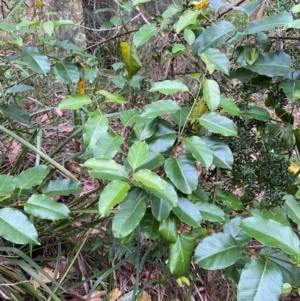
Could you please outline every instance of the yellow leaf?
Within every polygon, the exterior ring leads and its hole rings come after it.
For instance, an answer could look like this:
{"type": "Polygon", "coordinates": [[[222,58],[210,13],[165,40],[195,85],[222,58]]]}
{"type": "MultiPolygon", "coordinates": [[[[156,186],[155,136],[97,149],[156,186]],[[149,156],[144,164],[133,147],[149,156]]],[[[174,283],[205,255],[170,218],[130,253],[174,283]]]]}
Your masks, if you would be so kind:
{"type": "Polygon", "coordinates": [[[43,4],[41,0],[35,0],[35,4],[37,8],[42,8],[43,6],[43,4]]]}
{"type": "Polygon", "coordinates": [[[85,79],[83,78],[81,79],[77,82],[78,93],[79,92],[80,94],[84,94],[85,93],[85,89],[84,87],[85,83],[85,79]]]}
{"type": "Polygon", "coordinates": [[[151,297],[147,292],[143,291],[142,294],[141,293],[137,299],[137,301],[152,301],[151,297]]]}
{"type": "MultiPolygon", "coordinates": [[[[288,168],[288,172],[292,173],[293,174],[297,174],[299,172],[300,168],[300,166],[294,162],[290,161],[290,166],[288,168]]],[[[300,173],[298,176],[299,180],[300,178],[300,173]]]]}
{"type": "Polygon", "coordinates": [[[116,288],[112,290],[108,295],[108,301],[116,301],[122,294],[120,290],[121,289],[116,288]]]}
{"type": "Polygon", "coordinates": [[[198,11],[202,11],[200,10],[208,8],[208,0],[201,0],[199,1],[193,1],[189,4],[191,4],[193,9],[198,11]]]}
{"type": "Polygon", "coordinates": [[[199,118],[205,113],[208,111],[208,108],[204,100],[205,99],[201,99],[196,101],[191,113],[190,123],[192,126],[192,132],[196,134],[197,133],[199,133],[201,129],[201,125],[199,123],[198,118],[199,118]]]}
{"type": "Polygon", "coordinates": [[[142,65],[139,59],[136,51],[136,47],[134,45],[130,45],[126,42],[121,42],[120,45],[124,63],[126,67],[128,74],[129,78],[132,78],[132,76],[136,75],[142,66],[142,65]]]}

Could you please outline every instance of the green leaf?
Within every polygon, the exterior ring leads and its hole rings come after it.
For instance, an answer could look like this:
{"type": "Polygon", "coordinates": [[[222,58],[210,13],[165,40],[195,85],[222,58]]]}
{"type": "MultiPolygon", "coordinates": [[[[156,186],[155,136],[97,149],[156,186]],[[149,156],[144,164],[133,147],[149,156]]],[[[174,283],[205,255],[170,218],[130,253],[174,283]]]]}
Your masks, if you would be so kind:
{"type": "Polygon", "coordinates": [[[82,166],[86,167],[91,168],[97,171],[119,171],[122,166],[117,163],[113,160],[112,159],[100,158],[90,158],[92,159],[88,159],[82,166]]]}
{"type": "Polygon", "coordinates": [[[29,85],[23,84],[17,84],[19,85],[15,85],[11,87],[6,90],[6,93],[19,93],[23,92],[32,91],[34,90],[34,87],[29,85]]]}
{"type": "Polygon", "coordinates": [[[114,166],[111,165],[113,160],[107,159],[99,159],[97,160],[102,160],[103,168],[102,170],[90,170],[89,173],[91,177],[99,179],[110,180],[110,181],[118,179],[123,180],[127,180],[127,172],[124,166],[117,164],[117,166],[113,165],[114,166]],[[105,169],[105,163],[108,162],[109,166],[105,169]]]}
{"type": "Polygon", "coordinates": [[[241,223],[242,223],[243,219],[242,217],[235,217],[225,224],[224,227],[223,232],[229,234],[235,239],[238,244],[238,245],[242,246],[248,243],[251,239],[251,237],[246,234],[240,227],[241,223]]]}
{"type": "Polygon", "coordinates": [[[134,0],[133,2],[133,6],[137,6],[139,4],[149,2],[152,0],[134,0]]]}
{"type": "Polygon", "coordinates": [[[39,244],[37,232],[33,224],[29,220],[26,215],[15,209],[9,208],[0,209],[0,236],[9,241],[18,244],[28,244],[26,243],[35,244],[39,244]]]}
{"type": "Polygon", "coordinates": [[[50,36],[52,36],[52,35],[54,31],[54,22],[52,21],[45,21],[47,22],[43,22],[41,26],[42,31],[46,34],[50,36]]]}
{"type": "Polygon", "coordinates": [[[180,157],[178,158],[170,158],[165,161],[164,168],[167,175],[176,187],[182,192],[186,194],[191,194],[193,190],[195,190],[198,185],[198,175],[197,168],[193,160],[190,160],[185,157],[180,157]]]}
{"type": "Polygon", "coordinates": [[[66,60],[58,61],[55,64],[55,70],[57,75],[58,73],[59,78],[63,79],[65,83],[73,84],[77,83],[80,79],[80,72],[76,64],[75,64],[69,60],[65,59],[66,60]]]}
{"type": "Polygon", "coordinates": [[[223,109],[230,114],[236,116],[240,116],[240,110],[232,100],[225,97],[226,96],[221,95],[220,106],[223,109]]]}
{"type": "Polygon", "coordinates": [[[177,220],[175,216],[171,214],[169,216],[161,221],[159,225],[159,230],[160,236],[168,242],[172,243],[176,243],[178,235],[177,230],[177,220]]]}
{"type": "Polygon", "coordinates": [[[211,132],[221,134],[224,136],[237,136],[237,128],[234,122],[225,116],[223,116],[215,112],[208,112],[204,114],[199,118],[199,120],[200,124],[205,127],[205,128],[211,132]]]}
{"type": "Polygon", "coordinates": [[[120,147],[124,141],[123,137],[119,136],[112,132],[104,132],[98,136],[98,140],[93,148],[94,159],[95,158],[112,158],[116,155],[120,148],[120,147]]]}
{"type": "Polygon", "coordinates": [[[282,89],[285,94],[286,94],[287,98],[293,102],[294,102],[300,98],[300,81],[298,80],[285,79],[281,84],[282,89]]]}
{"type": "Polygon", "coordinates": [[[159,32],[158,28],[151,24],[145,24],[141,27],[140,27],[138,31],[134,34],[133,38],[133,42],[136,47],[138,47],[144,44],[149,41],[150,38],[155,35],[159,32]]]}
{"type": "Polygon", "coordinates": [[[205,63],[208,70],[211,75],[215,70],[218,70],[226,74],[229,74],[230,64],[228,59],[226,55],[217,49],[213,48],[209,48],[200,55],[202,61],[205,63]]]}
{"type": "Polygon", "coordinates": [[[151,208],[147,208],[146,212],[143,218],[140,223],[141,231],[146,237],[150,239],[155,240],[159,237],[159,224],[157,220],[154,217],[151,211],[151,208]]]}
{"type": "Polygon", "coordinates": [[[253,260],[246,264],[241,274],[237,292],[237,301],[246,301],[250,300],[257,301],[262,301],[266,300],[266,291],[267,293],[267,301],[275,301],[279,300],[283,284],[282,277],[280,270],[269,260],[264,258],[253,260]]]}
{"type": "Polygon", "coordinates": [[[5,196],[11,194],[14,190],[15,188],[14,177],[10,175],[6,174],[2,175],[0,175],[0,196],[5,196]]]}
{"type": "Polygon", "coordinates": [[[152,151],[150,150],[146,159],[143,165],[139,166],[138,170],[141,169],[151,169],[149,170],[155,169],[155,168],[160,166],[164,163],[165,159],[163,155],[159,154],[158,154],[154,151],[152,151]]]}
{"type": "Polygon", "coordinates": [[[244,66],[244,68],[249,69],[254,72],[271,77],[278,76],[282,76],[289,72],[295,71],[294,70],[294,69],[290,67],[292,63],[291,58],[288,54],[283,51],[274,51],[276,52],[266,53],[260,53],[258,58],[254,65],[248,65],[244,66]]]}
{"type": "Polygon", "coordinates": [[[138,121],[140,117],[138,110],[134,109],[129,109],[131,110],[126,110],[120,113],[120,119],[124,127],[126,127],[132,125],[138,121]]]}
{"type": "Polygon", "coordinates": [[[66,219],[70,218],[70,211],[66,205],[55,201],[50,196],[43,194],[33,194],[24,205],[24,208],[25,212],[35,217],[42,219],[53,220],[66,219]]]}
{"type": "Polygon", "coordinates": [[[172,48],[172,50],[171,50],[173,54],[174,54],[185,51],[187,49],[184,45],[180,43],[176,43],[172,48]]]}
{"type": "Polygon", "coordinates": [[[167,218],[169,215],[172,209],[172,206],[167,202],[162,199],[155,196],[152,196],[152,201],[151,208],[153,216],[159,221],[161,221],[167,218]]]}
{"type": "Polygon", "coordinates": [[[240,227],[244,230],[245,233],[254,238],[261,243],[274,248],[279,248],[286,253],[292,255],[297,255],[299,251],[299,240],[297,236],[291,228],[273,220],[269,220],[258,217],[250,217],[245,219],[244,219],[240,227]]]}
{"type": "Polygon", "coordinates": [[[61,180],[52,180],[42,187],[42,191],[44,194],[59,195],[67,196],[73,193],[78,193],[82,192],[82,184],[74,181],[70,179],[63,179],[61,180]]]}
{"type": "Polygon", "coordinates": [[[94,148],[94,147],[103,133],[107,132],[108,128],[108,123],[109,123],[108,119],[104,116],[96,113],[92,113],[89,117],[84,126],[83,134],[83,138],[84,144],[86,148],[94,148]]]}
{"type": "Polygon", "coordinates": [[[73,25],[71,26],[75,25],[73,21],[71,20],[56,20],[58,21],[54,21],[54,26],[56,27],[60,26],[73,25]]]}
{"type": "Polygon", "coordinates": [[[145,161],[149,153],[149,147],[145,142],[137,141],[131,146],[129,150],[127,159],[133,170],[145,163],[145,161]]]}
{"type": "Polygon", "coordinates": [[[131,233],[139,224],[143,217],[146,211],[146,205],[144,199],[132,198],[133,199],[128,199],[122,202],[121,206],[114,217],[112,225],[112,229],[113,233],[116,238],[121,238],[125,237],[131,233]]]}
{"type": "Polygon", "coordinates": [[[39,74],[41,74],[45,75],[49,72],[50,68],[50,63],[46,55],[40,51],[37,47],[29,47],[20,51],[20,56],[30,69],[39,74]]]}
{"type": "Polygon", "coordinates": [[[177,207],[173,209],[174,214],[183,222],[188,225],[192,227],[199,227],[201,223],[202,218],[197,207],[190,201],[188,199],[180,197],[178,201],[177,207]]]}
{"type": "Polygon", "coordinates": [[[242,255],[241,249],[235,240],[231,235],[224,233],[218,233],[207,237],[202,240],[197,247],[195,251],[195,262],[201,267],[206,269],[213,270],[222,269],[232,265],[239,260],[242,255]]]}
{"type": "Polygon", "coordinates": [[[290,22],[283,27],[283,30],[285,30],[293,28],[299,29],[300,27],[300,21],[299,19],[295,19],[297,20],[294,20],[290,22]]]}
{"type": "Polygon", "coordinates": [[[0,30],[3,31],[15,31],[16,29],[16,25],[11,23],[5,23],[1,22],[0,25],[0,30]]]}
{"type": "Polygon", "coordinates": [[[174,113],[180,110],[180,106],[174,101],[170,99],[166,100],[161,100],[144,106],[144,107],[140,115],[142,117],[148,118],[152,118],[160,116],[167,114],[174,113]]]}
{"type": "Polygon", "coordinates": [[[176,34],[178,34],[185,28],[189,25],[191,24],[195,24],[197,19],[199,15],[196,11],[190,10],[185,10],[181,16],[179,18],[176,24],[175,25],[176,30],[176,34]]]}
{"type": "Polygon", "coordinates": [[[46,177],[50,171],[47,167],[46,165],[37,165],[39,166],[32,167],[25,170],[15,177],[14,181],[16,186],[22,190],[24,189],[28,189],[38,185],[41,184],[46,177]]]}
{"type": "Polygon", "coordinates": [[[297,4],[292,7],[291,12],[295,14],[300,12],[300,4],[297,4]]]}
{"type": "Polygon", "coordinates": [[[167,9],[163,12],[162,16],[164,20],[171,18],[173,16],[180,11],[180,8],[173,4],[172,4],[170,5],[169,5],[167,9]]]}
{"type": "Polygon", "coordinates": [[[105,187],[100,195],[98,206],[100,214],[104,216],[108,213],[111,208],[123,201],[127,194],[130,188],[130,185],[119,180],[114,180],[105,186],[105,187]]]}
{"type": "Polygon", "coordinates": [[[225,143],[220,140],[216,138],[205,136],[207,137],[202,137],[202,138],[208,147],[209,147],[213,154],[213,164],[214,164],[219,167],[227,169],[231,169],[233,164],[233,155],[230,149],[225,143]]]}
{"type": "Polygon", "coordinates": [[[127,103],[127,102],[124,97],[120,94],[115,93],[111,93],[107,91],[103,90],[99,90],[98,93],[104,96],[105,96],[105,102],[109,102],[122,104],[123,103],[127,103]]]}
{"type": "Polygon", "coordinates": [[[189,276],[192,256],[195,244],[195,238],[189,234],[185,233],[179,235],[177,239],[176,243],[170,244],[169,251],[169,266],[171,274],[173,275],[175,279],[184,276],[189,276]]]}
{"type": "Polygon", "coordinates": [[[183,141],[184,146],[190,150],[194,158],[200,162],[207,169],[212,165],[213,159],[213,154],[206,144],[200,137],[196,136],[190,136],[192,137],[184,138],[183,141]]]}
{"type": "Polygon", "coordinates": [[[280,270],[283,278],[283,282],[286,282],[291,284],[291,285],[299,287],[300,283],[300,269],[294,264],[291,261],[287,255],[277,249],[273,249],[268,247],[264,247],[260,252],[260,254],[264,254],[268,256],[269,256],[269,260],[280,270]]]}
{"type": "Polygon", "coordinates": [[[293,20],[292,14],[284,11],[284,12],[264,18],[251,21],[247,24],[243,32],[243,33],[247,35],[250,34],[255,34],[264,31],[268,31],[268,32],[276,28],[282,27],[293,20]]]}
{"type": "Polygon", "coordinates": [[[176,113],[172,113],[171,115],[175,123],[180,127],[181,127],[185,124],[188,117],[190,111],[190,107],[180,107],[180,111],[179,109],[176,113]]]}
{"type": "Polygon", "coordinates": [[[197,202],[195,205],[196,209],[200,211],[201,214],[203,219],[207,221],[214,222],[224,222],[225,218],[225,214],[222,209],[215,205],[207,202],[197,202]]]}
{"type": "Polygon", "coordinates": [[[189,90],[187,86],[180,81],[181,80],[175,79],[177,80],[167,80],[153,83],[151,86],[150,92],[159,92],[165,95],[167,95],[179,92],[188,92],[189,90]]]}
{"type": "Polygon", "coordinates": [[[220,91],[218,83],[216,81],[207,79],[204,79],[203,84],[203,95],[207,105],[210,111],[213,111],[217,109],[219,105],[220,101],[220,91]]]}
{"type": "Polygon", "coordinates": [[[60,103],[59,105],[59,109],[66,109],[75,110],[91,103],[92,103],[92,101],[90,97],[86,94],[78,93],[70,95],[69,95],[64,98],[60,103]]]}
{"type": "Polygon", "coordinates": [[[284,207],[289,218],[299,226],[300,224],[300,208],[299,204],[293,195],[285,195],[283,198],[285,201],[284,207]]]}
{"type": "Polygon", "coordinates": [[[217,189],[216,200],[219,201],[227,203],[230,208],[234,210],[243,210],[243,205],[241,201],[237,196],[232,193],[221,189],[217,189]]]}
{"type": "Polygon", "coordinates": [[[142,141],[150,137],[155,133],[157,124],[157,119],[150,120],[148,119],[141,119],[137,121],[133,129],[134,133],[138,139],[138,140],[142,141]]]}
{"type": "Polygon", "coordinates": [[[260,121],[267,121],[270,119],[270,115],[269,111],[263,108],[257,106],[253,106],[248,109],[247,109],[240,111],[240,116],[249,118],[253,118],[260,121]]]}
{"type": "Polygon", "coordinates": [[[30,115],[29,115],[23,111],[9,105],[3,104],[4,105],[0,105],[0,110],[4,116],[6,116],[13,119],[14,120],[23,124],[28,125],[31,123],[31,119],[30,115]]]}
{"type": "Polygon", "coordinates": [[[195,42],[193,46],[193,52],[195,55],[203,52],[207,49],[209,48],[213,48],[219,45],[224,43],[235,34],[236,30],[236,29],[232,23],[228,21],[222,20],[215,23],[211,26],[203,31],[198,37],[195,42]]]}
{"type": "Polygon", "coordinates": [[[195,41],[195,34],[191,29],[185,28],[184,31],[184,38],[185,40],[188,44],[190,47],[195,41]]]}

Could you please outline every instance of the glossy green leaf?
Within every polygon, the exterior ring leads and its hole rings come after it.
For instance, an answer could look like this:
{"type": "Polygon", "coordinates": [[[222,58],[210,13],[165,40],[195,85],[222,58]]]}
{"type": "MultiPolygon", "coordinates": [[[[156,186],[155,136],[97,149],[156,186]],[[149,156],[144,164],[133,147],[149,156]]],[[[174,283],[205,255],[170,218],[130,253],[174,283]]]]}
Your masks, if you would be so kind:
{"type": "Polygon", "coordinates": [[[66,109],[75,110],[91,103],[92,103],[92,101],[90,97],[86,94],[78,93],[74,94],[72,94],[65,97],[60,103],[58,107],[60,108],[58,109],[66,109]]]}
{"type": "Polygon", "coordinates": [[[118,238],[126,237],[128,235],[137,227],[144,216],[146,209],[146,205],[144,199],[133,198],[131,199],[127,199],[123,201],[120,208],[117,212],[114,218],[112,225],[112,230],[115,237],[118,238]]]}
{"type": "Polygon", "coordinates": [[[83,134],[83,138],[84,144],[86,148],[93,148],[99,140],[99,137],[108,130],[108,125],[109,121],[108,120],[105,116],[95,113],[94,113],[89,116],[89,117],[84,126],[83,134]]]}
{"type": "Polygon", "coordinates": [[[245,28],[243,32],[245,34],[255,34],[264,31],[268,31],[268,32],[276,28],[282,27],[293,20],[292,14],[284,11],[284,12],[274,15],[260,19],[254,20],[248,23],[245,28]]]}
{"type": "Polygon", "coordinates": [[[127,159],[133,170],[134,170],[144,164],[147,157],[149,153],[149,147],[145,142],[137,141],[131,146],[129,150],[127,159]]]}
{"type": "Polygon", "coordinates": [[[225,218],[225,214],[223,210],[214,204],[213,204],[206,202],[197,202],[195,205],[196,209],[201,213],[203,219],[207,221],[214,222],[224,222],[225,218]]]}
{"type": "Polygon", "coordinates": [[[171,244],[169,248],[169,266],[171,274],[173,275],[175,279],[183,276],[187,276],[190,274],[190,270],[192,255],[194,250],[195,242],[195,238],[189,234],[185,233],[179,235],[176,242],[171,244]]]}
{"type": "Polygon", "coordinates": [[[134,133],[138,139],[138,140],[142,141],[150,137],[155,133],[157,124],[157,119],[150,120],[146,119],[140,119],[140,120],[136,122],[133,129],[134,133]]]}
{"type": "Polygon", "coordinates": [[[170,99],[166,100],[160,100],[144,106],[140,115],[142,117],[148,118],[152,118],[160,116],[167,114],[174,113],[179,110],[180,110],[180,106],[174,101],[170,99]]]}
{"type": "Polygon", "coordinates": [[[0,111],[3,115],[8,117],[14,120],[23,124],[28,125],[31,123],[31,119],[30,115],[29,115],[23,111],[12,106],[5,104],[1,105],[0,106],[0,111]]]}
{"type": "Polygon", "coordinates": [[[188,158],[184,157],[179,157],[177,158],[170,158],[165,161],[164,168],[166,173],[169,178],[178,189],[182,192],[186,194],[191,194],[193,190],[195,190],[198,184],[198,175],[197,168],[193,160],[189,160],[188,158]]]}
{"type": "Polygon", "coordinates": [[[100,214],[104,216],[108,213],[111,208],[123,201],[127,194],[130,188],[130,185],[119,180],[113,180],[113,181],[106,185],[101,194],[100,195],[98,206],[100,214]]]}
{"type": "Polygon", "coordinates": [[[283,198],[285,202],[284,205],[286,212],[289,218],[299,226],[300,224],[300,206],[299,204],[293,195],[285,195],[283,198]]]}
{"type": "Polygon", "coordinates": [[[43,53],[36,47],[29,47],[20,51],[20,56],[30,69],[39,74],[41,74],[45,75],[49,72],[50,68],[50,63],[47,56],[43,53]]]}
{"type": "Polygon", "coordinates": [[[116,155],[120,148],[120,147],[124,141],[123,137],[119,136],[112,132],[105,132],[101,134],[100,134],[98,138],[98,140],[93,148],[93,152],[94,158],[112,158],[116,155]]]}
{"type": "Polygon", "coordinates": [[[219,50],[214,48],[210,48],[206,50],[200,55],[202,61],[205,63],[208,70],[211,75],[215,70],[218,70],[226,74],[229,74],[230,64],[228,59],[226,55],[219,50]]]}
{"type": "Polygon", "coordinates": [[[282,89],[285,94],[286,94],[287,98],[293,102],[294,102],[300,98],[300,81],[298,80],[285,79],[281,84],[282,89]]]}
{"type": "Polygon", "coordinates": [[[153,216],[159,221],[161,221],[167,218],[169,215],[172,209],[172,207],[169,203],[162,199],[155,196],[152,196],[152,201],[151,208],[153,216]]]}
{"type": "Polygon", "coordinates": [[[138,121],[140,117],[138,110],[134,109],[129,109],[131,110],[126,110],[120,113],[120,119],[124,127],[126,127],[132,125],[138,121]]]}
{"type": "Polygon", "coordinates": [[[96,67],[87,67],[84,71],[84,76],[87,81],[89,84],[93,84],[95,81],[98,75],[98,72],[96,67]]]}
{"type": "Polygon", "coordinates": [[[225,233],[218,233],[207,237],[202,240],[198,245],[195,251],[195,261],[200,267],[211,270],[223,269],[224,268],[230,266],[239,260],[242,255],[241,248],[237,243],[234,238],[230,235],[225,233]]]}
{"type": "Polygon", "coordinates": [[[288,54],[283,51],[274,51],[276,52],[260,53],[258,58],[255,64],[251,65],[244,66],[244,68],[249,69],[254,72],[256,72],[262,75],[265,75],[269,77],[280,76],[282,76],[288,73],[288,72],[292,72],[294,69],[290,67],[292,65],[291,58],[288,54]]]}
{"type": "Polygon", "coordinates": [[[58,73],[59,78],[63,79],[65,83],[73,84],[77,83],[80,79],[80,73],[78,68],[75,63],[74,63],[69,60],[65,59],[66,60],[58,61],[55,64],[55,70],[57,75],[58,73]]]}
{"type": "Polygon", "coordinates": [[[158,154],[154,151],[152,151],[150,150],[147,157],[146,158],[144,164],[143,164],[136,170],[143,169],[149,169],[151,170],[156,168],[160,166],[164,163],[165,159],[163,155],[159,154],[158,154]]]}
{"type": "Polygon", "coordinates": [[[54,31],[54,22],[52,21],[46,21],[42,23],[41,28],[44,33],[50,36],[52,36],[52,35],[54,31]]]}
{"type": "Polygon", "coordinates": [[[184,31],[184,38],[185,40],[188,44],[190,47],[195,41],[195,34],[191,29],[187,28],[185,28],[184,31]]]}
{"type": "MultiPolygon", "coordinates": [[[[108,180],[112,181],[113,180],[119,179],[120,180],[127,180],[127,176],[128,177],[126,169],[122,165],[112,166],[111,167],[111,162],[109,162],[109,167],[107,168],[104,167],[102,170],[96,170],[94,169],[89,171],[90,176],[94,178],[108,180]],[[112,168],[114,169],[109,169],[112,168]]],[[[103,160],[101,164],[104,163],[105,165],[105,160],[111,160],[109,159],[100,159],[98,160],[103,160]]]]}
{"type": "Polygon", "coordinates": [[[59,180],[52,180],[42,187],[42,191],[44,194],[57,195],[61,195],[65,196],[69,195],[73,193],[78,193],[82,192],[82,184],[78,182],[76,182],[70,179],[63,179],[59,180]]]}
{"type": "Polygon", "coordinates": [[[180,8],[177,6],[173,4],[169,5],[167,9],[163,12],[162,16],[164,20],[171,18],[173,16],[180,11],[180,8]]]}
{"type": "Polygon", "coordinates": [[[184,146],[190,150],[194,158],[200,162],[207,169],[212,165],[213,159],[213,154],[206,144],[200,137],[196,136],[193,136],[185,138],[184,137],[183,142],[184,146]]]}
{"type": "Polygon", "coordinates": [[[176,33],[178,34],[185,28],[189,25],[195,23],[198,17],[198,13],[196,11],[190,10],[185,10],[179,18],[175,26],[176,33]]]}
{"type": "Polygon", "coordinates": [[[170,214],[169,216],[161,221],[159,225],[159,233],[162,238],[171,243],[176,243],[178,235],[177,230],[177,219],[174,215],[170,214]]]}
{"type": "Polygon", "coordinates": [[[159,223],[154,217],[151,211],[151,208],[147,208],[146,212],[143,218],[140,223],[141,231],[146,237],[150,239],[155,240],[159,237],[159,223]]]}
{"type": "Polygon", "coordinates": [[[6,174],[2,175],[0,175],[0,196],[5,196],[11,194],[14,190],[15,188],[14,177],[10,175],[6,174]]]}
{"type": "Polygon", "coordinates": [[[269,111],[261,107],[255,106],[253,106],[248,109],[247,109],[240,111],[240,116],[249,118],[253,118],[260,121],[267,121],[270,119],[270,115],[269,111]]]}
{"type": "Polygon", "coordinates": [[[199,120],[200,124],[205,127],[205,128],[211,132],[221,134],[224,136],[237,136],[237,127],[235,123],[231,120],[225,116],[223,116],[215,112],[208,112],[204,114],[199,118],[199,120]]]}
{"type": "Polygon", "coordinates": [[[175,123],[180,127],[181,127],[185,124],[188,117],[190,111],[190,107],[180,107],[180,111],[179,109],[176,113],[172,113],[171,115],[175,123]]]}
{"type": "Polygon", "coordinates": [[[92,159],[88,159],[82,166],[87,167],[93,169],[97,171],[107,171],[105,170],[112,171],[119,171],[122,166],[111,159],[101,158],[90,158],[92,159]]]}
{"type": "Polygon", "coordinates": [[[136,47],[138,47],[146,43],[150,38],[158,33],[158,28],[151,24],[145,24],[141,27],[140,27],[138,31],[134,34],[133,38],[133,42],[136,47]]]}
{"type": "Polygon", "coordinates": [[[151,87],[150,91],[153,92],[159,92],[165,95],[167,95],[179,92],[188,92],[189,90],[187,86],[179,80],[175,79],[177,80],[168,80],[156,82],[151,85],[151,87]]]}
{"type": "Polygon", "coordinates": [[[24,205],[24,208],[25,212],[33,216],[41,219],[54,220],[65,219],[69,219],[70,217],[70,211],[66,205],[55,201],[54,199],[47,195],[43,194],[33,194],[24,205]]]}
{"type": "Polygon", "coordinates": [[[258,259],[253,259],[248,263],[245,266],[241,274],[239,284],[238,283],[237,300],[240,301],[247,301],[251,300],[256,301],[265,301],[266,299],[270,301],[275,301],[279,300],[283,284],[282,277],[280,270],[269,260],[264,258],[258,259]]]}
{"type": "Polygon", "coordinates": [[[225,97],[226,96],[221,95],[220,103],[220,107],[230,114],[236,116],[240,116],[240,110],[237,106],[232,100],[225,97]]]}
{"type": "Polygon", "coordinates": [[[0,209],[0,236],[9,241],[18,244],[39,244],[37,231],[34,226],[29,220],[26,215],[15,209],[6,207],[6,208],[0,209]]]}
{"type": "Polygon", "coordinates": [[[141,170],[140,170],[133,175],[133,178],[137,181],[143,184],[145,187],[154,189],[158,191],[163,191],[164,189],[164,183],[165,181],[159,176],[155,173],[149,170],[145,169],[141,170]]]}
{"type": "Polygon", "coordinates": [[[300,21],[299,19],[295,19],[297,20],[294,20],[286,24],[285,25],[283,28],[285,30],[287,30],[293,28],[299,29],[300,27],[300,21]]]}
{"type": "Polygon", "coordinates": [[[120,94],[116,93],[111,93],[107,91],[103,90],[99,90],[98,93],[104,96],[105,96],[105,102],[109,102],[122,104],[127,103],[127,102],[124,97],[120,94]]]}
{"type": "Polygon", "coordinates": [[[215,23],[203,31],[198,37],[195,42],[193,46],[193,53],[195,54],[199,54],[205,51],[206,49],[215,47],[226,42],[229,38],[235,34],[236,30],[236,29],[232,23],[228,21],[222,20],[215,23]]]}
{"type": "Polygon", "coordinates": [[[233,164],[233,155],[229,147],[225,143],[220,140],[219,139],[206,136],[207,137],[202,137],[202,138],[208,147],[209,147],[213,154],[213,164],[214,164],[219,167],[227,169],[231,169],[233,164]]]}
{"type": "Polygon", "coordinates": [[[242,217],[236,217],[232,219],[224,225],[223,232],[229,234],[235,239],[238,244],[238,245],[242,246],[248,243],[251,239],[251,237],[246,234],[240,227],[241,223],[242,223],[243,219],[242,217]]]}
{"type": "Polygon", "coordinates": [[[24,189],[28,189],[38,185],[41,184],[46,177],[49,173],[50,171],[47,167],[46,165],[37,165],[39,166],[32,167],[25,170],[15,177],[14,181],[16,186],[22,190],[24,189]]]}
{"type": "Polygon", "coordinates": [[[34,90],[34,87],[29,85],[23,84],[17,84],[19,85],[15,85],[11,87],[6,90],[6,93],[19,93],[23,92],[32,91],[34,90]]]}
{"type": "Polygon", "coordinates": [[[176,132],[172,126],[168,121],[161,119],[157,122],[157,127],[155,132],[153,136],[146,141],[149,146],[150,150],[157,153],[162,153],[166,151],[171,148],[174,144],[176,140],[177,133],[176,132]]]}
{"type": "Polygon", "coordinates": [[[174,214],[183,222],[188,225],[194,227],[199,227],[201,223],[202,219],[201,215],[196,205],[192,203],[192,202],[185,198],[179,197],[177,207],[173,209],[174,214]]]}
{"type": "Polygon", "coordinates": [[[204,79],[203,84],[203,95],[207,105],[210,111],[214,111],[218,108],[220,101],[220,91],[218,83],[216,81],[208,79],[204,79]]]}
{"type": "Polygon", "coordinates": [[[216,200],[222,202],[226,202],[229,207],[230,208],[234,210],[243,210],[243,205],[241,201],[237,196],[232,193],[221,189],[217,189],[216,200]]]}
{"type": "Polygon", "coordinates": [[[270,247],[279,248],[286,253],[292,255],[297,255],[299,251],[299,240],[297,236],[291,228],[273,220],[269,220],[258,217],[251,217],[244,219],[240,226],[244,231],[245,233],[254,238],[261,243],[265,245],[270,247]]]}
{"type": "Polygon", "coordinates": [[[268,256],[269,256],[269,260],[279,269],[281,273],[283,278],[283,282],[286,282],[294,286],[300,287],[300,269],[296,265],[292,263],[288,256],[284,253],[276,249],[265,247],[260,252],[260,254],[264,254],[268,256]]]}

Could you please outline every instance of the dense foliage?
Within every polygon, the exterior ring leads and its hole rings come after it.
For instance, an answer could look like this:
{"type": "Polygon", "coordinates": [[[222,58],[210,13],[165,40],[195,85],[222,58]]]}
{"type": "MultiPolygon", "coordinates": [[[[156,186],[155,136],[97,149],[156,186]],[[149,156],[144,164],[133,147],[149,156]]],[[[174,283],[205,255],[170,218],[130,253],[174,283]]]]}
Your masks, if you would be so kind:
{"type": "MultiPolygon", "coordinates": [[[[29,21],[25,19],[14,22],[3,21],[0,25],[2,37],[1,48],[11,55],[1,59],[1,129],[8,144],[14,140],[23,145],[22,154],[7,172],[4,167],[0,176],[0,234],[3,239],[0,259],[19,265],[42,286],[35,295],[29,283],[23,291],[40,299],[42,294],[55,300],[64,300],[62,282],[49,275],[54,289],[50,289],[31,268],[47,275],[30,257],[40,244],[45,245],[57,235],[76,238],[72,225],[88,217],[89,232],[79,249],[83,248],[93,228],[104,221],[115,240],[130,249],[137,242],[148,240],[148,251],[140,250],[138,262],[141,266],[148,255],[152,258],[161,256],[167,263],[158,282],[170,275],[179,283],[194,284],[200,275],[191,276],[191,262],[206,270],[221,270],[234,282],[238,301],[279,300],[284,285],[297,288],[300,284],[298,228],[300,224],[298,168],[294,162],[300,149],[299,100],[300,85],[297,53],[289,44],[300,25],[300,5],[265,13],[260,1],[248,2],[237,6],[221,0],[187,2],[179,6],[171,5],[161,15],[150,19],[143,11],[144,0],[130,2],[116,1],[118,10],[109,9],[115,15],[103,24],[102,30],[122,26],[122,33],[102,42],[94,54],[68,41],[60,41],[55,32],[58,27],[75,25],[69,20],[29,21]],[[44,151],[43,132],[48,125],[34,119],[35,115],[54,110],[57,118],[66,111],[72,121],[72,132],[50,153],[44,151]],[[64,158],[76,158],[75,164],[83,173],[81,180],[72,170],[65,167],[57,154],[72,139],[78,148],[64,158]],[[60,86],[62,98],[52,108],[40,95],[45,82],[50,87],[60,86]],[[81,190],[85,178],[94,179],[96,198],[81,190]],[[30,151],[36,156],[35,166],[22,166],[22,160],[30,151]],[[145,24],[133,23],[131,12],[139,10],[145,24]],[[106,70],[100,56],[109,53],[111,45],[111,65],[106,70]],[[22,260],[7,259],[7,253],[19,256],[22,260]],[[73,201],[65,197],[80,193],[73,201]],[[164,46],[160,41],[171,34],[164,46]],[[276,42],[282,38],[283,48],[276,42]]],[[[113,269],[104,275],[95,277],[87,301],[101,281],[111,273],[113,269]]],[[[127,260],[113,245],[111,257],[127,260]]],[[[138,280],[131,297],[134,301],[140,292],[138,280]]],[[[4,293],[18,300],[17,293],[8,287],[4,293]]],[[[1,161],[3,168],[10,151],[8,147],[1,161]]],[[[97,242],[95,248],[105,246],[105,239],[97,242]]]]}

